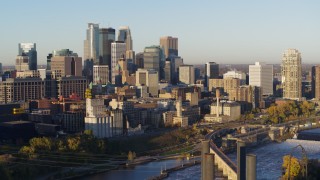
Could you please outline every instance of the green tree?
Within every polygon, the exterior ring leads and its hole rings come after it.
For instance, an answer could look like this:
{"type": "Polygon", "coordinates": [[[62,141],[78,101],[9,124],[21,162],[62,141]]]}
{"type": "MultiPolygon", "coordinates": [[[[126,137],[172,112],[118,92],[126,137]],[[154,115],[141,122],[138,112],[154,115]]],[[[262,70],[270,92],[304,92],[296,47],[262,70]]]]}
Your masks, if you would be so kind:
{"type": "Polygon", "coordinates": [[[80,137],[71,137],[67,138],[67,145],[69,150],[75,152],[81,151],[80,150],[80,143],[81,145],[80,137]]]}

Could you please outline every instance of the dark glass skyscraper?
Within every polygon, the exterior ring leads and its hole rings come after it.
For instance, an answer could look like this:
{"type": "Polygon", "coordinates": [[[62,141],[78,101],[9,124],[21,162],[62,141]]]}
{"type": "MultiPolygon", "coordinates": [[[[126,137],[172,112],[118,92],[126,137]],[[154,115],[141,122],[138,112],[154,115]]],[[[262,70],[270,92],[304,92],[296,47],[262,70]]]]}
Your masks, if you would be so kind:
{"type": "Polygon", "coordinates": [[[205,64],[205,83],[206,87],[208,87],[209,79],[218,79],[219,77],[219,64],[218,64],[214,62],[209,62],[205,64]]]}
{"type": "Polygon", "coordinates": [[[99,65],[108,65],[109,67],[110,73],[111,71],[111,43],[115,41],[115,29],[111,28],[101,28],[99,31],[99,36],[100,34],[99,41],[99,65]]]}
{"type": "Polygon", "coordinates": [[[19,53],[18,56],[28,56],[29,58],[29,70],[37,70],[37,58],[36,43],[19,43],[18,48],[19,53]]]}

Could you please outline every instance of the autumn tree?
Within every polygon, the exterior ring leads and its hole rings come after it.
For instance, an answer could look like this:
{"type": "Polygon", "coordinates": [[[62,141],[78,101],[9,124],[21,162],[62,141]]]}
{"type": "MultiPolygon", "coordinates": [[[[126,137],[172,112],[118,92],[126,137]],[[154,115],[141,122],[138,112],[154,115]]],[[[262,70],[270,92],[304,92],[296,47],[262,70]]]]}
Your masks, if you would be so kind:
{"type": "Polygon", "coordinates": [[[289,166],[290,168],[290,177],[296,178],[297,177],[298,177],[301,172],[301,168],[302,170],[299,160],[296,158],[291,156],[291,161],[289,155],[287,155],[283,157],[283,163],[282,167],[285,171],[285,175],[284,173],[283,178],[287,179],[289,174],[289,166]]]}

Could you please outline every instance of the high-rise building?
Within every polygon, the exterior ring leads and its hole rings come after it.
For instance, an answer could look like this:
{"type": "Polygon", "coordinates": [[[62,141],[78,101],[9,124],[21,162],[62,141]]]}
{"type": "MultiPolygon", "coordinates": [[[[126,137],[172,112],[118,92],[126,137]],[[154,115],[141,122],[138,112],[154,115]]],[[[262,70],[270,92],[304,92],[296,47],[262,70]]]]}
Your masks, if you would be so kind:
{"type": "Polygon", "coordinates": [[[108,83],[109,81],[109,69],[108,65],[94,65],[93,68],[93,84],[104,84],[104,85],[108,83]]]}
{"type": "Polygon", "coordinates": [[[298,50],[294,49],[289,49],[287,50],[286,50],[282,57],[281,73],[282,77],[283,97],[283,98],[297,100],[301,100],[302,96],[302,79],[301,58],[301,54],[298,50]]]}
{"type": "Polygon", "coordinates": [[[179,68],[179,80],[181,83],[188,84],[194,84],[195,82],[195,76],[194,72],[195,73],[193,65],[181,65],[179,68]]]}
{"type": "Polygon", "coordinates": [[[75,53],[72,51],[68,49],[62,49],[58,50],[54,50],[52,54],[53,57],[58,56],[76,56],[77,58],[78,54],[76,53],[75,53]]]}
{"type": "Polygon", "coordinates": [[[86,34],[86,40],[84,40],[84,60],[91,59],[94,61],[94,64],[99,64],[99,24],[89,23],[88,24],[88,28],[86,34]]]}
{"type": "Polygon", "coordinates": [[[165,75],[164,80],[168,82],[169,83],[171,83],[171,77],[172,79],[171,73],[172,75],[172,70],[171,61],[165,61],[164,73],[165,75]]]}
{"type": "Polygon", "coordinates": [[[144,53],[140,52],[141,53],[137,53],[135,57],[135,64],[137,69],[142,68],[143,70],[144,66],[144,53]]]}
{"type": "Polygon", "coordinates": [[[249,85],[254,86],[261,87],[262,89],[262,94],[265,95],[273,95],[273,65],[267,65],[266,63],[262,62],[255,62],[255,65],[249,65],[249,85]]]}
{"type": "Polygon", "coordinates": [[[109,67],[109,72],[111,72],[111,43],[115,41],[115,29],[111,28],[101,28],[100,31],[99,48],[99,64],[102,65],[108,65],[109,67]]]}
{"type": "Polygon", "coordinates": [[[29,70],[37,70],[37,58],[36,43],[19,43],[18,48],[19,48],[19,52],[18,56],[28,56],[29,58],[29,70]]]}
{"type": "Polygon", "coordinates": [[[147,86],[148,88],[148,93],[152,96],[157,97],[158,95],[158,87],[159,89],[158,80],[158,72],[154,70],[140,69],[139,68],[136,72],[136,86],[147,86]]]}
{"type": "Polygon", "coordinates": [[[4,74],[3,73],[2,63],[0,63],[0,75],[4,74]]]}
{"type": "Polygon", "coordinates": [[[207,62],[205,65],[205,86],[208,87],[209,79],[218,79],[219,77],[219,64],[218,64],[214,62],[207,62]]]}
{"type": "Polygon", "coordinates": [[[132,39],[130,30],[128,26],[121,26],[118,31],[118,36],[117,41],[121,41],[125,43],[126,45],[126,51],[128,51],[132,50],[133,46],[132,48],[132,39]]]}
{"type": "Polygon", "coordinates": [[[79,96],[82,100],[85,96],[85,92],[87,87],[87,79],[84,77],[75,76],[72,76],[68,77],[62,77],[57,79],[57,96],[60,97],[68,97],[73,94],[75,94],[79,96]]]}
{"type": "Polygon", "coordinates": [[[52,53],[49,53],[47,57],[47,64],[46,68],[47,70],[51,70],[51,63],[52,53]]]}
{"type": "Polygon", "coordinates": [[[172,55],[174,56],[178,56],[178,38],[169,36],[164,36],[166,37],[161,37],[160,40],[160,47],[164,50],[165,58],[167,58],[172,55]]]}
{"type": "Polygon", "coordinates": [[[118,66],[118,62],[120,58],[125,57],[126,47],[126,43],[125,43],[121,41],[116,41],[111,44],[111,71],[112,69],[111,77],[112,83],[115,84],[116,82],[116,76],[120,75],[119,74],[119,69],[115,68],[118,66]]]}
{"type": "Polygon", "coordinates": [[[144,49],[144,58],[143,56],[144,62],[144,69],[153,69],[158,72],[159,77],[159,81],[162,77],[163,79],[164,73],[163,74],[164,63],[163,52],[160,46],[149,46],[144,49]]]}
{"type": "Polygon", "coordinates": [[[243,72],[235,70],[231,70],[233,71],[229,71],[223,74],[223,79],[234,78],[238,78],[240,81],[240,85],[245,85],[246,83],[246,74],[243,72]]]}
{"type": "Polygon", "coordinates": [[[311,79],[312,87],[312,97],[319,100],[320,98],[320,67],[318,64],[317,66],[313,66],[312,69],[312,75],[311,79]]]}
{"type": "Polygon", "coordinates": [[[16,71],[25,71],[29,70],[29,57],[27,56],[17,56],[16,59],[15,67],[16,71]]]}
{"type": "Polygon", "coordinates": [[[45,91],[44,90],[44,81],[41,80],[43,79],[37,78],[9,78],[5,80],[7,81],[0,82],[0,103],[5,103],[22,101],[35,100],[42,99],[44,96],[45,91]]]}
{"type": "MultiPolygon", "coordinates": [[[[92,59],[86,59],[88,60],[84,60],[83,67],[82,75],[86,77],[88,81],[88,82],[92,82],[93,80],[93,67],[94,63],[92,59]]],[[[110,77],[110,71],[109,73],[109,79],[110,77]]]]}
{"type": "Polygon", "coordinates": [[[52,73],[55,78],[57,77],[74,76],[82,76],[82,59],[81,57],[73,56],[53,56],[51,60],[51,67],[52,73]]]}

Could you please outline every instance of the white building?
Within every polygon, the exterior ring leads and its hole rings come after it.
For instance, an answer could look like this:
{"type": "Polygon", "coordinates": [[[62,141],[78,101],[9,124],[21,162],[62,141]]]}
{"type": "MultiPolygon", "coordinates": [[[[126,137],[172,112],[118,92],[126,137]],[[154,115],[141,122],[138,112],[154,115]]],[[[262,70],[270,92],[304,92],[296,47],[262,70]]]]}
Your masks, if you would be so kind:
{"type": "Polygon", "coordinates": [[[118,70],[115,68],[120,65],[118,65],[118,61],[121,57],[125,56],[126,52],[126,43],[117,41],[112,43],[111,44],[111,69],[112,73],[111,74],[112,78],[112,82],[114,85],[116,81],[115,79],[118,74],[118,70]]]}
{"type": "Polygon", "coordinates": [[[107,65],[94,65],[93,68],[93,84],[107,84],[109,81],[109,66],[107,65]]]}
{"type": "Polygon", "coordinates": [[[150,69],[149,70],[145,69],[138,69],[136,72],[136,86],[142,86],[144,85],[148,87],[148,93],[152,96],[157,97],[158,95],[158,90],[159,86],[158,79],[158,72],[154,70],[150,69]]]}
{"type": "Polygon", "coordinates": [[[233,78],[237,78],[240,79],[240,85],[245,85],[246,79],[246,74],[243,72],[234,70],[232,71],[228,71],[228,72],[223,74],[223,79],[233,78]]]}
{"type": "Polygon", "coordinates": [[[104,138],[111,137],[119,135],[121,135],[123,131],[123,124],[122,111],[117,110],[113,111],[106,111],[106,108],[104,104],[104,100],[102,99],[91,99],[87,98],[86,101],[86,110],[85,125],[85,129],[87,130],[91,130],[93,131],[93,135],[99,138],[104,138]]]}
{"type": "Polygon", "coordinates": [[[302,73],[301,58],[301,54],[298,50],[294,49],[287,49],[283,55],[282,60],[281,70],[282,80],[283,94],[283,98],[297,100],[301,100],[302,98],[302,73]]]}
{"type": "Polygon", "coordinates": [[[194,84],[195,82],[195,74],[194,67],[191,65],[183,65],[179,66],[179,80],[181,83],[190,84],[194,84]]]}
{"type": "Polygon", "coordinates": [[[262,88],[262,94],[265,95],[273,95],[273,65],[267,65],[266,63],[262,62],[255,62],[255,65],[249,65],[249,85],[253,86],[257,86],[262,88]]]}

